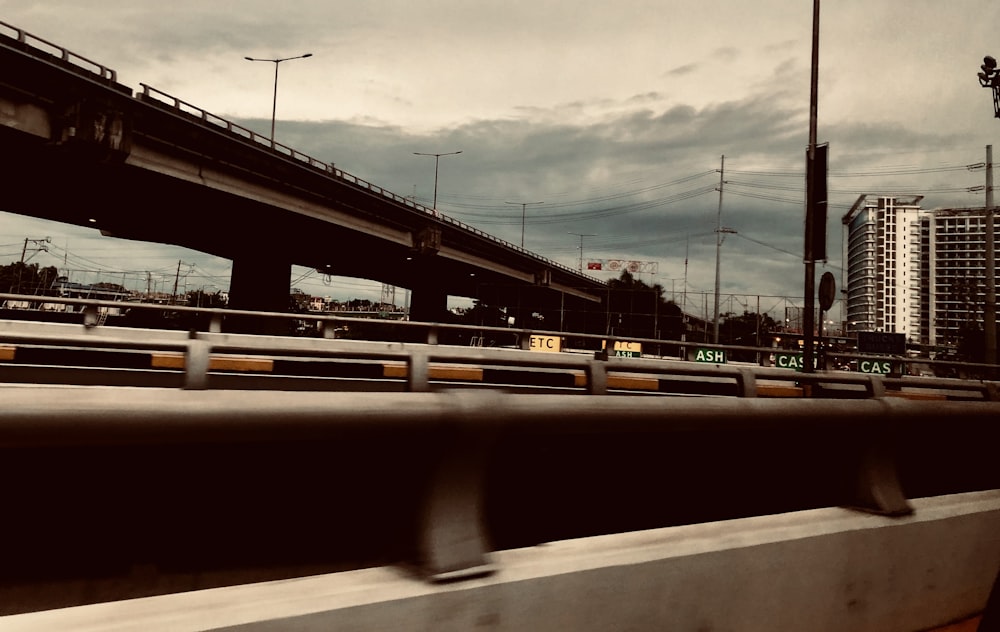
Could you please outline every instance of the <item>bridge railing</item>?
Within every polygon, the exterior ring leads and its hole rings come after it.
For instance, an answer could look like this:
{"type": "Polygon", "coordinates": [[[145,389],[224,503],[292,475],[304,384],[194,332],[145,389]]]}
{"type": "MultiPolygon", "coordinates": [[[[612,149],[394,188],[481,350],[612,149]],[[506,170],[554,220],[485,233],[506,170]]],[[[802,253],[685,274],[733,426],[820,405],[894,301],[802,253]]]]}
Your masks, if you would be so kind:
{"type": "Polygon", "coordinates": [[[118,79],[116,71],[56,44],[27,32],[10,24],[0,21],[0,33],[15,40],[19,43],[28,46],[88,72],[94,73],[102,78],[114,82],[118,79]]]}
{"type": "Polygon", "coordinates": [[[228,120],[166,93],[144,83],[139,83],[142,88],[139,98],[148,102],[152,100],[166,105],[206,125],[222,129],[235,137],[269,149],[300,164],[321,172],[328,176],[340,179],[421,213],[432,217],[488,240],[536,259],[549,267],[558,268],[576,275],[587,276],[572,268],[511,243],[442,213],[437,210],[420,205],[413,200],[399,195],[338,168],[332,163],[327,163],[228,120]]]}

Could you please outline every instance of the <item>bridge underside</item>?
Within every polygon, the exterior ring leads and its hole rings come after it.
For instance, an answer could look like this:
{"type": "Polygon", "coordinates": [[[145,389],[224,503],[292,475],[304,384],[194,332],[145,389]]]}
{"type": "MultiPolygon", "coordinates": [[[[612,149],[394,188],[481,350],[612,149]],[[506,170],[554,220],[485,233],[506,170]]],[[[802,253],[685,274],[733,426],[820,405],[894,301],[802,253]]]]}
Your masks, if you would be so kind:
{"type": "MultiPolygon", "coordinates": [[[[370,230],[344,226],[320,216],[285,209],[263,199],[156,172],[110,156],[103,158],[85,154],[87,148],[55,145],[34,136],[0,128],[5,149],[0,160],[6,183],[0,201],[0,210],[89,227],[118,238],[177,245],[232,260],[234,265],[230,294],[233,308],[272,311],[287,310],[291,264],[302,265],[336,276],[364,278],[413,290],[412,318],[431,321],[446,319],[447,296],[463,296],[514,310],[555,314],[564,309],[594,309],[599,300],[582,291],[565,292],[512,278],[502,266],[491,268],[474,261],[461,261],[445,253],[438,243],[429,248],[404,229],[390,230],[364,219],[363,200],[337,199],[338,206],[363,218],[358,222],[370,230]]],[[[218,170],[218,165],[206,160],[205,173],[218,170]]]]}

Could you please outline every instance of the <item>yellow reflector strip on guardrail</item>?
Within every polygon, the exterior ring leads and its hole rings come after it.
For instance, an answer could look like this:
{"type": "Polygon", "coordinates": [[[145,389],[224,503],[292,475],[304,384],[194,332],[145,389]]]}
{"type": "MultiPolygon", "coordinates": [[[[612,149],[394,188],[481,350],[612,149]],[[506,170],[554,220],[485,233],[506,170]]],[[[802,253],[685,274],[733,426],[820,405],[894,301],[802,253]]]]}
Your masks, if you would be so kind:
{"type": "Polygon", "coordinates": [[[10,360],[14,360],[16,351],[16,347],[7,345],[0,345],[0,360],[5,361],[10,360]]]}
{"type": "Polygon", "coordinates": [[[608,375],[607,380],[607,387],[615,389],[636,390],[648,390],[657,391],[659,388],[659,381],[657,378],[633,376],[608,375]]]}
{"type": "MultiPolygon", "coordinates": [[[[607,387],[615,389],[630,390],[658,391],[660,386],[659,379],[654,377],[649,377],[629,375],[607,375],[607,387]]],[[[574,386],[582,388],[588,385],[586,373],[581,371],[573,371],[574,382],[574,386]]]]}
{"type": "MultiPolygon", "coordinates": [[[[461,365],[433,365],[428,368],[428,379],[449,380],[483,381],[483,368],[461,365]]],[[[408,378],[408,369],[405,363],[385,363],[383,367],[383,376],[389,378],[408,378]]]]}
{"type": "MultiPolygon", "coordinates": [[[[269,372],[273,371],[274,361],[270,359],[242,357],[232,357],[212,356],[209,361],[209,370],[226,371],[248,371],[269,372]]],[[[185,358],[183,353],[156,353],[151,355],[151,367],[156,368],[185,369],[185,358]]]]}

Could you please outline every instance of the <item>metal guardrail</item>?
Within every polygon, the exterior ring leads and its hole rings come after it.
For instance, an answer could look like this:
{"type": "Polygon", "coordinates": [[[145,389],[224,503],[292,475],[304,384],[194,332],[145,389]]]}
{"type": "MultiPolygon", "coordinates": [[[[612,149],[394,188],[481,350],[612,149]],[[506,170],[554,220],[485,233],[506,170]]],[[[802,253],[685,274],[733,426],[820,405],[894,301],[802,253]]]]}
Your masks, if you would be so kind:
{"type": "MultiPolygon", "coordinates": [[[[406,367],[405,378],[409,392],[431,391],[431,366],[436,363],[474,367],[507,367],[527,371],[574,371],[583,374],[582,392],[598,395],[614,390],[613,376],[642,376],[653,381],[700,378],[732,385],[729,392],[739,397],[759,397],[773,385],[782,384],[799,389],[799,396],[873,398],[906,392],[932,394],[944,397],[1000,401],[1000,382],[907,376],[898,377],[842,371],[798,372],[788,369],[747,365],[721,365],[665,359],[615,357],[601,351],[589,353],[526,353],[528,339],[535,333],[571,336],[596,342],[608,339],[604,336],[429,323],[372,320],[308,314],[289,314],[46,297],[29,297],[35,301],[61,302],[82,307],[82,327],[0,320],[0,343],[141,351],[167,351],[183,354],[183,386],[189,390],[212,388],[212,358],[243,355],[320,362],[342,359],[403,363],[406,367]],[[210,317],[209,332],[138,329],[98,326],[98,307],[127,307],[140,310],[173,311],[210,317]],[[327,336],[319,338],[222,333],[223,320],[242,317],[317,321],[327,336]],[[338,339],[333,337],[340,327],[374,323],[405,330],[424,332],[431,344],[338,339]],[[449,330],[480,332],[484,330],[519,338],[511,348],[486,348],[436,344],[439,333],[449,330]]],[[[664,346],[692,344],[678,341],[653,341],[664,346]]],[[[0,294],[0,299],[27,299],[24,295],[0,294]]]]}
{"type": "Polygon", "coordinates": [[[73,65],[83,70],[114,82],[118,79],[116,71],[56,44],[36,36],[10,24],[0,21],[0,33],[7,35],[18,42],[73,65]]]}
{"type": "Polygon", "coordinates": [[[850,400],[677,399],[665,407],[661,399],[507,394],[491,391],[395,394],[198,391],[179,397],[168,389],[3,387],[4,406],[0,408],[0,451],[6,469],[27,461],[46,473],[29,497],[19,492],[7,498],[7,509],[21,517],[4,528],[16,534],[19,547],[8,554],[2,574],[67,572],[102,577],[121,564],[171,564],[175,554],[204,571],[238,553],[238,564],[282,564],[308,543],[314,560],[358,550],[409,551],[402,560],[434,582],[463,580],[495,572],[489,551],[547,540],[826,506],[848,506],[887,516],[907,516],[910,498],[997,486],[997,470],[983,461],[1000,418],[999,402],[916,402],[884,399],[850,400]],[[89,509],[86,527],[46,546],[73,551],[79,538],[89,538],[86,550],[64,558],[48,549],[44,562],[30,553],[47,538],[52,525],[35,532],[39,521],[57,521],[60,498],[80,485],[87,485],[89,509]],[[286,506],[288,494],[298,502],[310,499],[313,511],[331,504],[339,520],[313,524],[286,512],[312,512],[302,505],[286,506]],[[120,536],[122,519],[142,525],[142,535],[120,536]],[[533,502],[555,503],[559,510],[545,518],[533,502]],[[565,500],[570,498],[605,508],[597,515],[565,500]],[[612,493],[630,498],[641,489],[646,501],[621,504],[612,493]],[[547,489],[559,489],[564,498],[546,497],[547,489]],[[120,483],[100,483],[111,471],[120,483]],[[190,529],[191,520],[211,532],[190,529]]]}

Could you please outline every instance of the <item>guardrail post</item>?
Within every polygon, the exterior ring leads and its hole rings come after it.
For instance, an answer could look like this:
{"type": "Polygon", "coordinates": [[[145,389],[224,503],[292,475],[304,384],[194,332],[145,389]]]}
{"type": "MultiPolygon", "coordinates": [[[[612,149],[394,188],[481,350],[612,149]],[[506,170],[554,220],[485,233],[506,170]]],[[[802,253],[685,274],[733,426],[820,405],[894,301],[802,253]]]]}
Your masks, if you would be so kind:
{"type": "Polygon", "coordinates": [[[607,395],[607,366],[604,360],[596,357],[586,364],[586,368],[588,393],[594,395],[607,395]]]}
{"type": "Polygon", "coordinates": [[[866,391],[869,397],[875,399],[884,398],[886,390],[884,382],[880,375],[870,374],[866,386],[866,391]]]}
{"type": "Polygon", "coordinates": [[[210,357],[211,345],[208,341],[192,337],[188,342],[185,353],[185,373],[184,388],[190,390],[205,390],[208,386],[208,376],[210,357]]]}
{"type": "Polygon", "coordinates": [[[328,320],[319,320],[319,329],[320,337],[327,339],[332,339],[336,338],[336,326],[328,320]]]}
{"type": "Polygon", "coordinates": [[[522,330],[519,335],[518,343],[520,350],[530,350],[531,334],[531,330],[522,330]]]}
{"type": "Polygon", "coordinates": [[[435,326],[430,326],[427,331],[427,345],[438,345],[438,328],[435,326]]]}
{"type": "Polygon", "coordinates": [[[99,312],[97,307],[92,305],[85,305],[81,311],[83,316],[83,325],[87,328],[91,328],[97,326],[99,322],[99,312]]]}
{"type": "Polygon", "coordinates": [[[984,398],[988,401],[1000,401],[1000,384],[994,383],[986,383],[984,386],[984,398]]]}
{"type": "Polygon", "coordinates": [[[209,333],[221,333],[222,329],[223,315],[214,312],[211,316],[209,326],[209,333]]]}
{"type": "Polygon", "coordinates": [[[496,399],[500,396],[494,393],[451,393],[456,402],[448,416],[448,430],[451,440],[446,442],[442,459],[432,476],[421,519],[419,539],[421,569],[428,580],[435,582],[458,581],[491,574],[496,569],[485,559],[489,549],[482,520],[485,477],[489,454],[496,435],[495,419],[483,419],[483,412],[501,408],[498,401],[495,405],[465,406],[465,402],[472,396],[496,399]]]}
{"type": "Polygon", "coordinates": [[[867,512],[889,516],[902,516],[911,514],[913,510],[907,500],[899,480],[888,422],[879,421],[859,430],[859,440],[864,443],[859,447],[860,451],[854,495],[854,507],[867,512]]]}
{"type": "Polygon", "coordinates": [[[741,397],[748,397],[752,398],[757,397],[757,391],[755,373],[749,368],[740,368],[737,375],[737,381],[738,395],[741,397]]]}
{"type": "Polygon", "coordinates": [[[427,392],[429,389],[429,359],[426,353],[415,350],[407,356],[407,365],[408,387],[410,392],[427,392]]]}

